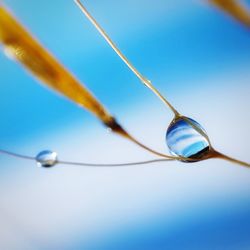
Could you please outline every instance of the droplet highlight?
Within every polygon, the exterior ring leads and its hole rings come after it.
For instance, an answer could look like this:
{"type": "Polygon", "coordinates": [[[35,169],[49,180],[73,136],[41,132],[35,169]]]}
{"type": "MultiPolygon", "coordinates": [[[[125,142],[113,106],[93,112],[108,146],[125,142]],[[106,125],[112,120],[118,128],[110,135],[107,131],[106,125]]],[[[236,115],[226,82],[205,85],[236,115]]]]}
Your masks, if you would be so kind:
{"type": "Polygon", "coordinates": [[[201,160],[210,150],[210,144],[208,139],[204,135],[199,132],[199,130],[203,132],[206,135],[205,131],[199,123],[192,119],[187,117],[178,117],[173,120],[169,126],[166,135],[166,141],[171,154],[175,156],[183,157],[194,160],[201,160]]]}
{"type": "Polygon", "coordinates": [[[54,166],[58,162],[57,153],[53,151],[47,150],[43,150],[45,151],[41,151],[36,157],[36,160],[39,167],[46,167],[46,168],[54,166]]]}

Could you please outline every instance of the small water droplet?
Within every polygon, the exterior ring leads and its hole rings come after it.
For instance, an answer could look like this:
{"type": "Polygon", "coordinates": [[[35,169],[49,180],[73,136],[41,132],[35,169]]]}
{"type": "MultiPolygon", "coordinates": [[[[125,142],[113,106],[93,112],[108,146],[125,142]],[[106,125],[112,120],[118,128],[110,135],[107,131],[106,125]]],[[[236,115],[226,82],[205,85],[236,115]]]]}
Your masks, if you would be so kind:
{"type": "Polygon", "coordinates": [[[45,151],[41,151],[36,157],[36,160],[39,167],[50,167],[54,166],[57,162],[57,153],[53,151],[47,150],[43,150],[45,151]]]}
{"type": "Polygon", "coordinates": [[[206,135],[205,131],[199,123],[194,120],[190,118],[184,117],[178,117],[173,120],[168,128],[166,135],[166,139],[171,155],[178,156],[193,159],[200,160],[203,156],[209,152],[210,148],[210,144],[207,138],[203,135],[198,132],[195,128],[199,129],[206,135]]]}

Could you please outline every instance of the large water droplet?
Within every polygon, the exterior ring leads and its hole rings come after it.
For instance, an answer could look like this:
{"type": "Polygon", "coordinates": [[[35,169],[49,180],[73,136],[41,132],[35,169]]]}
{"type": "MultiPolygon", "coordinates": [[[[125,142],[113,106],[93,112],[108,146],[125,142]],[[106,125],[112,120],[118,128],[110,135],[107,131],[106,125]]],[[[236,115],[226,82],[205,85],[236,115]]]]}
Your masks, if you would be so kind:
{"type": "Polygon", "coordinates": [[[39,167],[50,167],[54,166],[57,162],[57,153],[49,150],[45,150],[43,151],[42,151],[36,156],[36,160],[39,167]]]}
{"type": "Polygon", "coordinates": [[[206,133],[199,123],[190,118],[184,117],[178,117],[173,120],[168,128],[166,135],[167,144],[172,155],[198,160],[202,158],[206,154],[210,151],[210,145],[208,139],[198,131],[200,129],[206,136],[206,133]]]}

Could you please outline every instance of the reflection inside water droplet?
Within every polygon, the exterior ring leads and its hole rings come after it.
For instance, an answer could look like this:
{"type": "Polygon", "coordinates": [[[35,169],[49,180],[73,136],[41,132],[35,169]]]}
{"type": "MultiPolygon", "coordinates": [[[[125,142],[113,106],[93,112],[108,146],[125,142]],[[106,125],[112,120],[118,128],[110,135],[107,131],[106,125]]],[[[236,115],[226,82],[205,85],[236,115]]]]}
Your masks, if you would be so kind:
{"type": "Polygon", "coordinates": [[[178,156],[193,159],[199,160],[210,151],[210,144],[207,138],[197,130],[201,130],[206,136],[206,133],[199,123],[190,118],[184,117],[178,117],[173,120],[168,128],[166,135],[166,139],[171,155],[178,156]]]}
{"type": "Polygon", "coordinates": [[[43,151],[42,151],[36,156],[36,160],[39,167],[50,167],[54,166],[57,162],[57,153],[49,150],[45,150],[43,151]]]}

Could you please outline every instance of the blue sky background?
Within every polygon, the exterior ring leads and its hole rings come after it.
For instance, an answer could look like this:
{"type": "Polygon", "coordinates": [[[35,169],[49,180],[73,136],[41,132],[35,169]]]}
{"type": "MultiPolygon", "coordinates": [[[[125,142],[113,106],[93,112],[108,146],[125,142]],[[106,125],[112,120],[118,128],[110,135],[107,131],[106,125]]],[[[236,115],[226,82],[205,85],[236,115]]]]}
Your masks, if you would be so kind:
{"type": "MultiPolygon", "coordinates": [[[[1,233],[0,246],[17,249],[55,249],[241,249],[250,247],[250,197],[249,170],[221,161],[209,161],[187,166],[180,163],[171,163],[169,168],[164,165],[122,169],[97,169],[55,168],[51,171],[35,168],[32,162],[25,162],[0,156],[1,189],[0,202],[1,233]]],[[[217,149],[249,162],[249,97],[250,31],[202,1],[143,0],[133,1],[96,0],[83,2],[138,69],[155,84],[181,112],[198,120],[207,130],[217,149]]],[[[171,121],[171,113],[144,87],[119,59],[71,1],[61,0],[50,1],[6,0],[6,4],[45,46],[51,51],[79,78],[85,83],[126,128],[148,144],[162,151],[166,150],[164,139],[167,124],[171,121]]],[[[61,158],[81,161],[116,162],[150,158],[148,154],[144,153],[123,139],[110,135],[93,116],[39,84],[17,64],[11,61],[0,52],[0,111],[2,115],[0,125],[0,148],[34,155],[42,149],[49,148],[57,150],[61,158]]]]}

